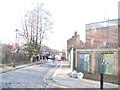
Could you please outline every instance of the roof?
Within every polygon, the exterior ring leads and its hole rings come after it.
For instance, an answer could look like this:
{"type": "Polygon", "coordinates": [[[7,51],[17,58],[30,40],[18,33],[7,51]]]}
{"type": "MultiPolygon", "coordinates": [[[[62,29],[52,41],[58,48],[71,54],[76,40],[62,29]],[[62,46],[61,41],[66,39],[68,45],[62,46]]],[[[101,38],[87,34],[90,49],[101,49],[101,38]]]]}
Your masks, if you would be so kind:
{"type": "Polygon", "coordinates": [[[111,19],[113,20],[109,20],[98,22],[87,24],[85,25],[86,29],[99,28],[111,26],[120,25],[120,19],[111,19]]]}

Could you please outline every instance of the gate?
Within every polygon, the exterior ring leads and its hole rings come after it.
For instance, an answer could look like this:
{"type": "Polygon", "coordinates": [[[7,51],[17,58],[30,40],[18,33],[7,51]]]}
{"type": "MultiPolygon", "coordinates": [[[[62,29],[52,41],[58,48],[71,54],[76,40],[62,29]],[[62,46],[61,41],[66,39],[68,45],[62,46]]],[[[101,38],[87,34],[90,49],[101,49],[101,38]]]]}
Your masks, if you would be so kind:
{"type": "Polygon", "coordinates": [[[102,53],[101,63],[100,68],[101,70],[100,71],[105,74],[114,74],[114,54],[110,53],[102,53]]]}
{"type": "Polygon", "coordinates": [[[78,58],[78,71],[83,72],[90,72],[90,54],[88,53],[81,53],[83,52],[79,53],[78,58]]]}

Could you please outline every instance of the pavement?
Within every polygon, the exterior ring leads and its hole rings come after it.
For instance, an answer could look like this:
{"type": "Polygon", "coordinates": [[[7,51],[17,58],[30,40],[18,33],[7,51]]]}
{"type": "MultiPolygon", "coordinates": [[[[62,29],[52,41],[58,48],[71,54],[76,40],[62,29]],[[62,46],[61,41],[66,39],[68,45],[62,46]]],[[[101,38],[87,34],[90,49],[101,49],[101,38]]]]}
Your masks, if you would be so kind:
{"type": "MultiPolygon", "coordinates": [[[[66,74],[70,72],[70,70],[69,63],[66,61],[62,61],[60,66],[53,75],[52,78],[54,82],[60,85],[65,87],[66,88],[100,88],[100,81],[96,81],[82,78],[83,79],[70,77],[66,74]]],[[[103,88],[118,88],[118,85],[105,82],[104,83],[103,88]]]]}
{"type": "Polygon", "coordinates": [[[0,74],[4,73],[15,70],[22,68],[23,68],[33,65],[37,64],[44,63],[47,61],[45,60],[39,60],[41,61],[32,62],[25,64],[15,65],[15,67],[11,66],[1,66],[0,69],[0,74]]]}

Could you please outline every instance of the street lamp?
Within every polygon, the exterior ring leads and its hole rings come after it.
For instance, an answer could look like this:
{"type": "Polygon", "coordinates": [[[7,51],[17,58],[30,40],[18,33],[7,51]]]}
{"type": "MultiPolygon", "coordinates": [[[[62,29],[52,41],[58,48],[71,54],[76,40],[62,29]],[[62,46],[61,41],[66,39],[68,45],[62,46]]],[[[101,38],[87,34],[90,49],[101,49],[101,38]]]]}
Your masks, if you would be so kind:
{"type": "Polygon", "coordinates": [[[19,50],[19,33],[18,29],[15,30],[16,34],[16,38],[15,42],[17,46],[16,50],[17,49],[17,51],[16,51],[18,54],[19,50]]]}
{"type": "Polygon", "coordinates": [[[18,35],[17,36],[18,32],[18,29],[16,29],[15,32],[16,32],[15,41],[13,54],[13,66],[15,69],[15,61],[16,63],[15,57],[15,53],[18,52],[19,48],[18,47],[17,41],[18,35]]]}
{"type": "Polygon", "coordinates": [[[17,37],[18,39],[17,33],[18,35],[18,29],[15,30],[16,34],[16,43],[17,41],[17,37]]]}

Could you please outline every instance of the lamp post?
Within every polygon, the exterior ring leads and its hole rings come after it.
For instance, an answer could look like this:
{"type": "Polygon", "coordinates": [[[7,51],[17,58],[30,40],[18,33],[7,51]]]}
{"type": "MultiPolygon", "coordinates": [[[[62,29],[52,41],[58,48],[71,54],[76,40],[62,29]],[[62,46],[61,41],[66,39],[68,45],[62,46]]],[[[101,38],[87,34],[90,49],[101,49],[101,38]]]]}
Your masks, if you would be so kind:
{"type": "Polygon", "coordinates": [[[17,45],[17,49],[16,47],[17,51],[16,51],[18,54],[19,50],[19,33],[18,29],[15,30],[16,34],[16,38],[15,42],[17,45]]]}
{"type": "Polygon", "coordinates": [[[16,34],[16,44],[17,42],[18,34],[17,36],[18,32],[18,29],[15,30],[16,34]]]}
{"type": "Polygon", "coordinates": [[[13,66],[15,69],[15,65],[16,59],[15,61],[16,57],[15,59],[15,53],[18,53],[19,48],[18,47],[17,41],[18,37],[18,29],[16,29],[15,32],[16,32],[15,41],[13,54],[13,66]]]}

